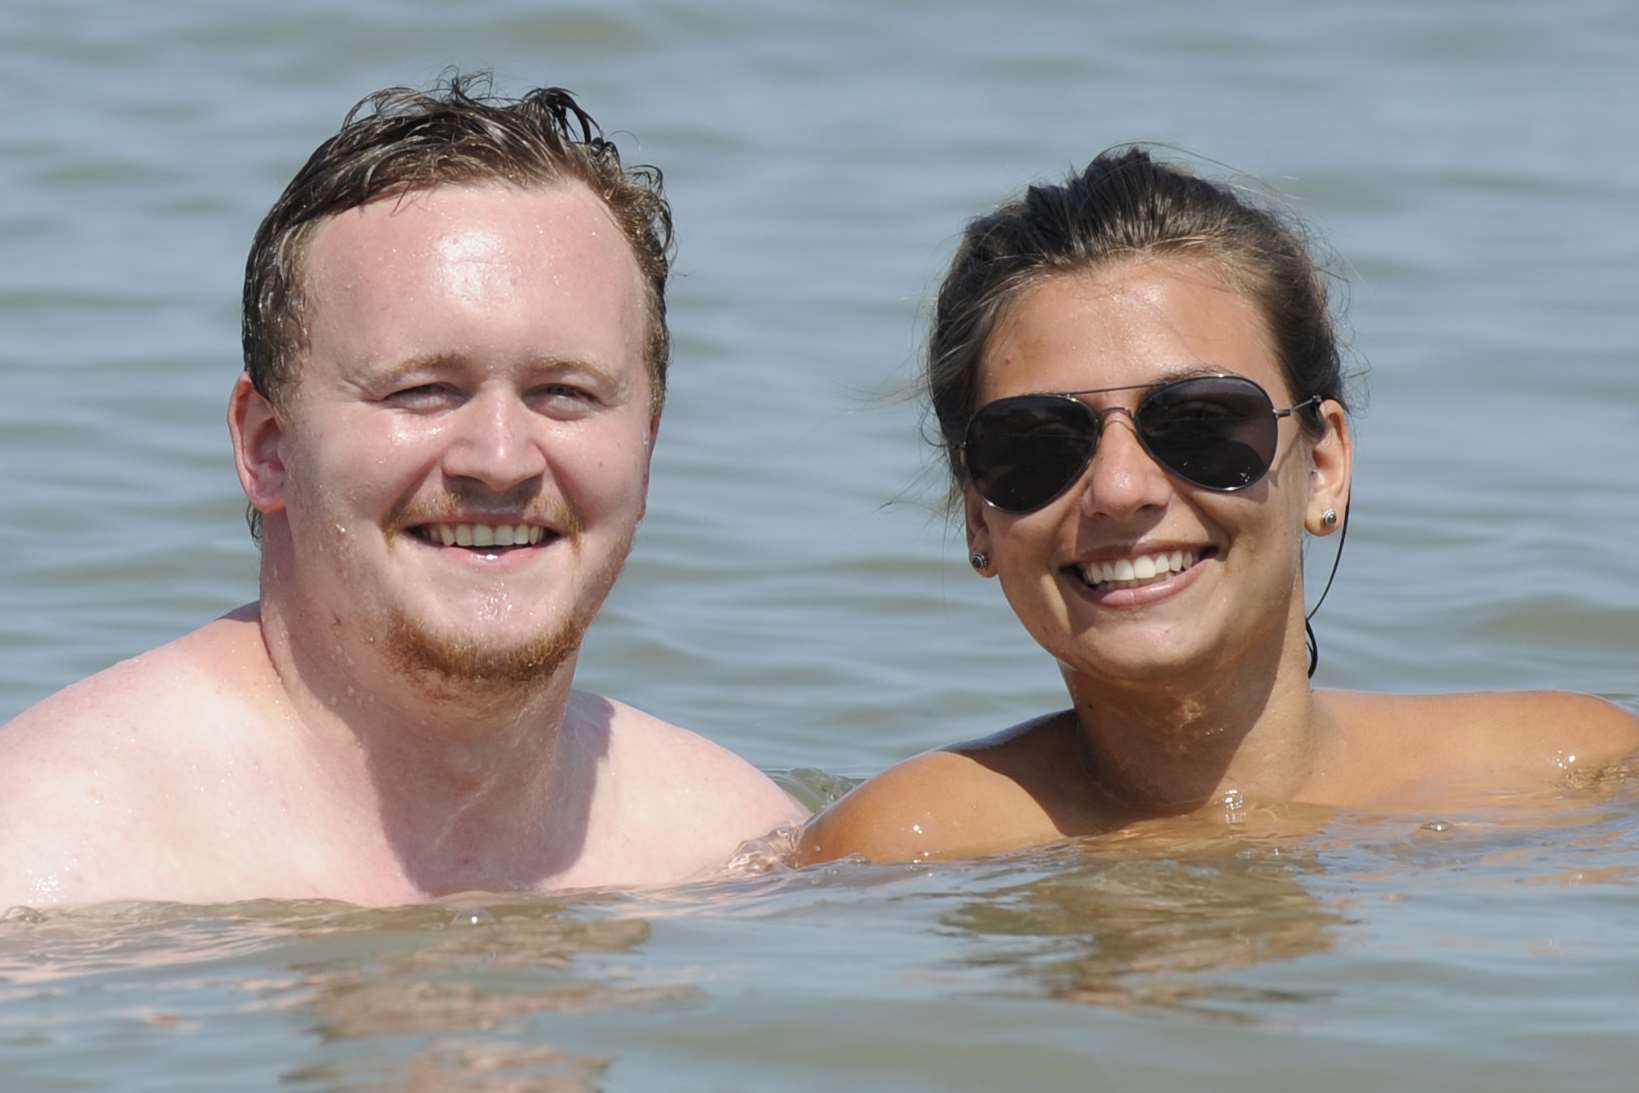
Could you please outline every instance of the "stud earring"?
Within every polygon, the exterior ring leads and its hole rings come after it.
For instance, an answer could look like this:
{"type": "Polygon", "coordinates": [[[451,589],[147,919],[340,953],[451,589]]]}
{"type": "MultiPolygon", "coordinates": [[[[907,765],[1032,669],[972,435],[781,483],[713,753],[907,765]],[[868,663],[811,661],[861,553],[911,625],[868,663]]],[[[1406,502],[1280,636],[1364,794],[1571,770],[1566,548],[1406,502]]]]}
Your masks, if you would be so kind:
{"type": "Polygon", "coordinates": [[[989,559],[987,554],[981,551],[975,551],[970,557],[970,563],[976,572],[982,573],[989,565],[989,559]]]}
{"type": "Polygon", "coordinates": [[[1324,528],[1329,529],[1336,526],[1338,522],[1338,515],[1335,509],[1329,507],[1321,514],[1321,522],[1324,528]]]}

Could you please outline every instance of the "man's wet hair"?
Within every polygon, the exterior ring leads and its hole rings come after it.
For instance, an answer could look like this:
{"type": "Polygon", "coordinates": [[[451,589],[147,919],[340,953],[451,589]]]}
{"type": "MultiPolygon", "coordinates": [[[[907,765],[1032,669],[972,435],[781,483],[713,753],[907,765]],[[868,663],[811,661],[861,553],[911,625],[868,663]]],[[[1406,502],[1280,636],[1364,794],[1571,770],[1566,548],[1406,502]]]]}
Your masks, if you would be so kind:
{"type": "MultiPolygon", "coordinates": [[[[365,97],[347,113],[339,130],[312,153],[259,225],[247,261],[242,306],[243,366],[256,390],[279,408],[297,380],[307,341],[309,311],[304,262],[313,231],[327,218],[371,203],[446,186],[500,183],[526,189],[581,183],[601,200],[630,246],[646,287],[649,328],[644,346],[655,415],[663,405],[670,352],[665,293],[673,250],[673,227],[659,169],[649,165],[624,166],[617,148],[569,91],[558,87],[537,88],[514,100],[494,96],[488,74],[450,75],[430,91],[392,86],[365,97]]],[[[249,513],[253,538],[260,539],[260,513],[249,513]]]]}

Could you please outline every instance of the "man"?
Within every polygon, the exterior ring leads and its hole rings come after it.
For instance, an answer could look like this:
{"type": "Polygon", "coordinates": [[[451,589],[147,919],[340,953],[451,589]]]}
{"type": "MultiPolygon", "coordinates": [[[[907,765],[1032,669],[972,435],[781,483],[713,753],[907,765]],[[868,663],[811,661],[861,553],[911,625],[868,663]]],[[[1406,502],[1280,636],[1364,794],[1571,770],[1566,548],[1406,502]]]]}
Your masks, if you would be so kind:
{"type": "Polygon", "coordinates": [[[45,699],[6,727],[0,757],[0,907],[141,898],[205,902],[261,897],[327,897],[380,906],[469,890],[509,891],[676,882],[718,870],[741,842],[801,817],[800,809],[757,769],[702,738],[571,685],[582,635],[614,582],[642,517],[670,350],[663,303],[672,228],[657,172],[623,168],[615,148],[567,93],[551,88],[507,104],[458,79],[432,95],[395,88],[367,98],[304,166],[259,228],[247,267],[243,330],[246,367],[229,401],[229,433],[262,556],[259,601],[45,699]]]}

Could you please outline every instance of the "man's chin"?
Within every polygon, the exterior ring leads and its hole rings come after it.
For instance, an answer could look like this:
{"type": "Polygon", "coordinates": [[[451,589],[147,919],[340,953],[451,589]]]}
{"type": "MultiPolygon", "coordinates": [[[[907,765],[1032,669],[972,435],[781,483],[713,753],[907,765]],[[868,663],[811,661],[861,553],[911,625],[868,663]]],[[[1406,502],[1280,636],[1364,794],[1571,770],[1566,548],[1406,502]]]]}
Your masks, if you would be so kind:
{"type": "Polygon", "coordinates": [[[544,682],[578,651],[586,626],[579,620],[572,620],[554,630],[545,631],[523,641],[481,640],[466,634],[441,634],[401,616],[393,618],[388,630],[388,648],[398,667],[409,674],[436,676],[445,683],[509,687],[544,682]]]}

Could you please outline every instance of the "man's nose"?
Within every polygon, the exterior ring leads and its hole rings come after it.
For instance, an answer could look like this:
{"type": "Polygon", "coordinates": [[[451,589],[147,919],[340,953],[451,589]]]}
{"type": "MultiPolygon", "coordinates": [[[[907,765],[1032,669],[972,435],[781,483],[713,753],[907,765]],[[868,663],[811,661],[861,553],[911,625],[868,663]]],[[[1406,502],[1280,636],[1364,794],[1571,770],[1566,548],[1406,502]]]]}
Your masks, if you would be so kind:
{"type": "Polygon", "coordinates": [[[1082,512],[1089,517],[1100,516],[1116,520],[1128,519],[1146,509],[1165,506],[1173,486],[1166,473],[1140,442],[1132,414],[1121,407],[1104,412],[1095,453],[1079,487],[1082,512]]]}
{"type": "Polygon", "coordinates": [[[496,492],[508,490],[545,472],[546,462],[538,434],[543,423],[514,392],[486,391],[471,399],[456,415],[443,462],[445,472],[451,476],[476,481],[496,492]]]}

